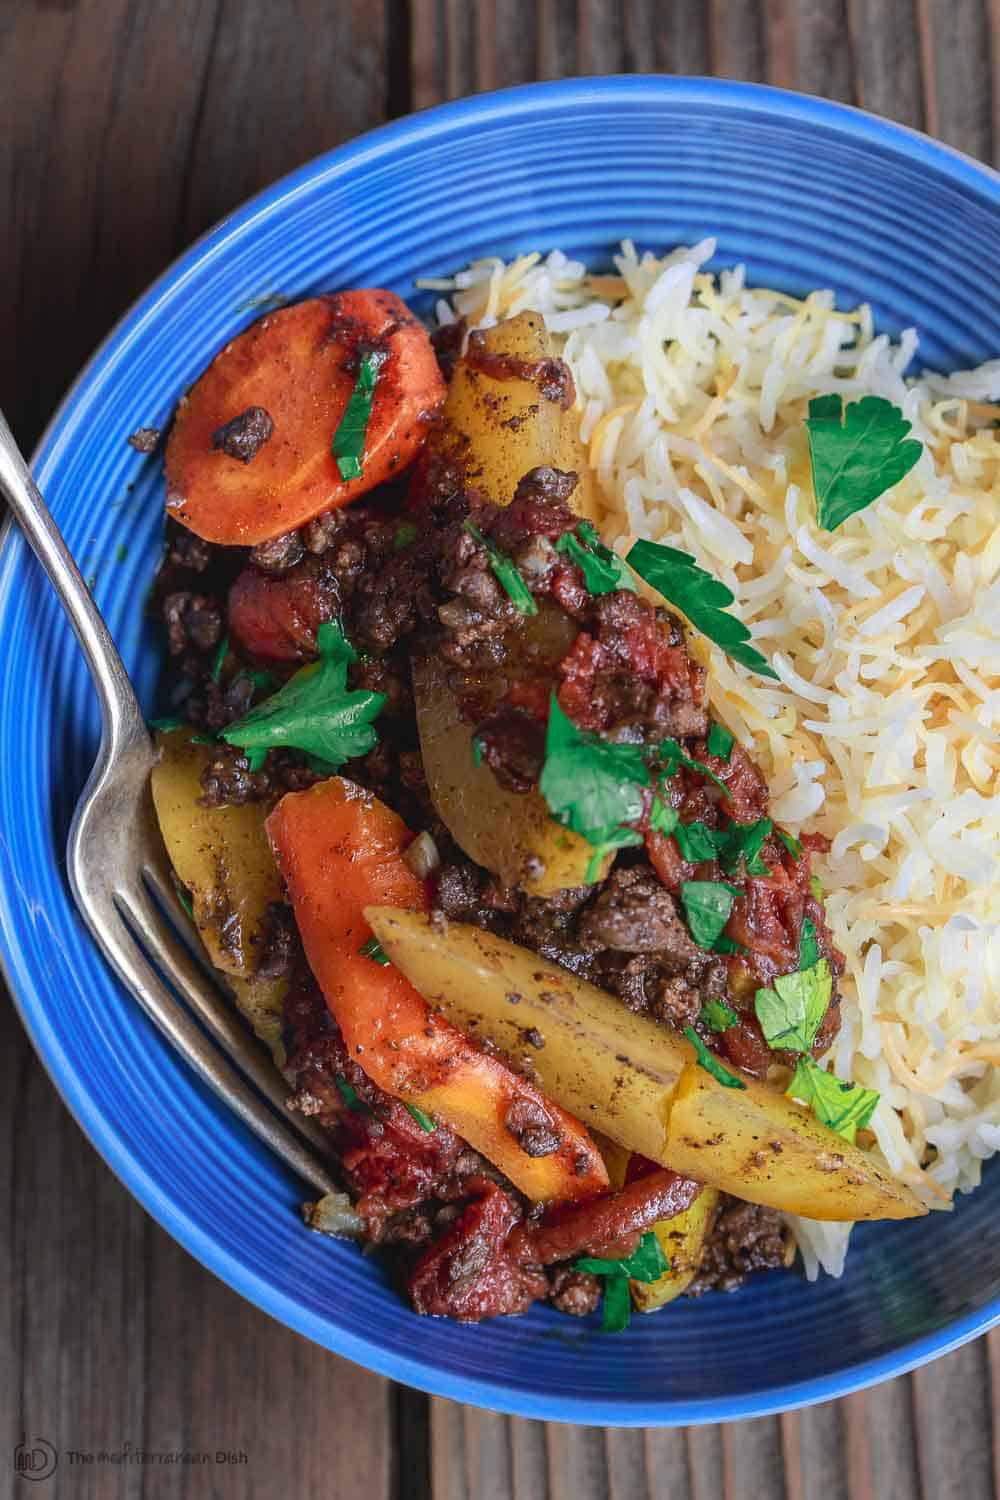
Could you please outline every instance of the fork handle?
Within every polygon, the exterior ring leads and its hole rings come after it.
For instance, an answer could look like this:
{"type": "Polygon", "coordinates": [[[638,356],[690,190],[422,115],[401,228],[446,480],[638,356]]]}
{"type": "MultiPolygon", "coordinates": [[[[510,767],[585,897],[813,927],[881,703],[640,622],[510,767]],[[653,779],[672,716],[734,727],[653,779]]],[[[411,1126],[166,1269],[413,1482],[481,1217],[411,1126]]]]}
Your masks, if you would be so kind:
{"type": "Polygon", "coordinates": [[[99,699],[105,752],[113,752],[138,735],[147,733],[141,710],[112,637],[10,431],[0,411],[0,491],[52,583],[82,647],[99,699]]]}

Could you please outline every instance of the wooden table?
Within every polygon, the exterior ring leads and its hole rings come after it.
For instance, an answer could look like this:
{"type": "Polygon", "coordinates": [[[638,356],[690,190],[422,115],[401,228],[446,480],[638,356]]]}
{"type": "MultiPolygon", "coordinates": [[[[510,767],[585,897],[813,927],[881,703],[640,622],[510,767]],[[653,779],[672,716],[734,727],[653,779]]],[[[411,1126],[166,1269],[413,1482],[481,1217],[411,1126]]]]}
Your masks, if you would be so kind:
{"type": "MultiPolygon", "coordinates": [[[[497,4],[439,0],[0,0],[0,201],[3,205],[0,316],[0,402],[29,447],[71,377],[125,306],[187,243],[244,198],[309,157],[394,115],[473,91],[554,75],[653,70],[764,80],[856,103],[921,128],[989,162],[1000,154],[1000,0],[502,0],[497,4]]],[[[911,1376],[798,1415],[683,1431],[604,1431],[508,1420],[401,1390],[310,1345],[243,1302],[177,1247],[120,1187],[69,1118],[6,1006],[0,1101],[7,1142],[0,1167],[10,1212],[0,1297],[0,1343],[10,1361],[0,1384],[2,1494],[26,1492],[6,1457],[23,1432],[48,1438],[64,1455],[50,1494],[103,1497],[333,1497],[337,1500],[716,1500],[813,1500],[981,1500],[998,1492],[1000,1332],[911,1376]],[[247,1463],[151,1470],[69,1462],[68,1451],[116,1449],[242,1450],[247,1463]]]]}

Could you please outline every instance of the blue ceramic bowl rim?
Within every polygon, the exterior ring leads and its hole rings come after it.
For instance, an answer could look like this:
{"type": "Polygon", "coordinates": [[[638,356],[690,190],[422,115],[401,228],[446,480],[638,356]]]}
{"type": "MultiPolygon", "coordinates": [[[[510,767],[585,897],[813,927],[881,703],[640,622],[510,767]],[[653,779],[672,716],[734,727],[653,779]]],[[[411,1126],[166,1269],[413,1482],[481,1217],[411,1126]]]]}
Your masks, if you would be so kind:
{"type": "MultiPolygon", "coordinates": [[[[542,1397],[530,1390],[452,1374],[422,1360],[393,1353],[355,1331],[326,1324],[234,1259],[161,1191],[93,1100],[47,1022],[45,997],[24,958],[12,914],[18,893],[0,888],[0,968],[29,1037],[66,1107],[112,1170],[142,1205],[183,1247],[249,1301],[299,1333],[370,1370],[426,1392],[508,1414],[554,1421],[629,1426],[698,1424],[746,1419],[831,1400],[909,1371],[951,1351],[1000,1323],[1000,1296],[942,1329],[904,1344],[890,1354],[844,1367],[838,1373],[767,1389],[759,1395],[637,1402],[625,1409],[596,1397],[542,1397]]],[[[377,160],[409,143],[426,142],[460,127],[496,124],[558,106],[660,99],[756,112],[834,129],[857,143],[893,149],[917,164],[930,166],[965,188],[1000,203],[1000,173],[929,136],[854,107],[765,85],[704,77],[648,74],[573,78],[518,86],[451,102],[394,120],[315,158],[275,182],[211,228],[176,259],[118,321],[65,394],[32,455],[32,469],[44,485],[45,471],[58,458],[72,411],[102,374],[125,356],[164,295],[175,293],[195,265],[224,254],[229,238],[320,180],[377,160]]],[[[13,526],[9,516],[0,532],[0,565],[6,564],[13,526]]],[[[0,617],[13,576],[9,570],[0,590],[0,617]]]]}

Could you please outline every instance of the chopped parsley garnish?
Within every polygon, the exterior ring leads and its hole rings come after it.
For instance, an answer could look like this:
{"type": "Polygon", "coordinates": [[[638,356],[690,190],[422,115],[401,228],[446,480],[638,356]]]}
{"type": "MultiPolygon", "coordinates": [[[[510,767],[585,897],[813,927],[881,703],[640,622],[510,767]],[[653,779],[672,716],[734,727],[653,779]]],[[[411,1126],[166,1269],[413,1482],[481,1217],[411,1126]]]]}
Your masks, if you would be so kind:
{"type": "Polygon", "coordinates": [[[332,451],[342,480],[347,481],[361,477],[363,473],[363,457],[366,435],[380,369],[389,356],[386,351],[372,350],[361,358],[357,379],[332,440],[332,451]]]}
{"type": "Polygon", "coordinates": [[[582,572],[586,588],[591,595],[598,596],[621,590],[637,591],[637,586],[630,570],[623,560],[603,543],[591,522],[581,521],[574,532],[565,532],[555,544],[555,550],[575,564],[582,572]]]}
{"type": "Polygon", "coordinates": [[[650,828],[665,835],[673,834],[679,823],[679,814],[675,809],[658,797],[654,797],[650,812],[649,821],[650,828]]]}
{"type": "Polygon", "coordinates": [[[662,544],[641,540],[634,543],[626,558],[628,565],[672,604],[681,610],[693,626],[705,635],[736,661],[760,674],[777,680],[777,674],[762,654],[749,644],[750,631],[737,617],[725,611],[736,601],[729,588],[699,566],[690,554],[662,544]]]}
{"type": "Polygon", "coordinates": [[[668,737],[661,742],[658,753],[663,763],[663,774],[667,777],[672,776],[680,766],[704,777],[712,782],[729,798],[731,795],[725,783],[703,763],[688,756],[676,740],[668,737]]]}
{"type": "Polygon", "coordinates": [[[420,1127],[427,1133],[433,1133],[436,1129],[436,1125],[431,1116],[413,1104],[407,1103],[405,1105],[407,1110],[420,1127]]]}
{"type": "Polygon", "coordinates": [[[229,638],[226,634],[220,641],[213,658],[210,670],[211,679],[215,684],[220,681],[222,671],[229,648],[229,638]]]}
{"type": "Polygon", "coordinates": [[[698,1064],[714,1078],[723,1087],[742,1090],[746,1088],[745,1082],[725,1067],[706,1045],[693,1027],[687,1026],[683,1033],[696,1051],[698,1064]]]}
{"type": "Polygon", "coordinates": [[[604,1278],[604,1290],[602,1320],[602,1332],[619,1332],[624,1330],[630,1322],[631,1308],[629,1281],[634,1280],[649,1284],[656,1281],[670,1270],[670,1264],[661,1247],[655,1233],[648,1231],[643,1236],[637,1249],[627,1258],[582,1257],[574,1263],[573,1269],[586,1272],[604,1278]]]}
{"type": "Polygon", "coordinates": [[[818,876],[811,875],[809,879],[809,885],[811,894],[814,900],[818,902],[822,900],[823,896],[822,884],[818,876]]]}
{"type": "Polygon", "coordinates": [[[684,861],[694,864],[715,859],[721,848],[725,836],[721,831],[708,828],[704,822],[699,820],[686,825],[679,823],[673,832],[684,861]]]}
{"type": "Polygon", "coordinates": [[[729,761],[732,749],[735,743],[735,737],[722,725],[713,721],[710,727],[707,739],[707,747],[709,752],[727,762],[729,761]]]}
{"type": "Polygon", "coordinates": [[[352,1110],[361,1110],[365,1107],[356,1091],[346,1078],[338,1073],[335,1077],[335,1085],[348,1108],[352,1110]]]}
{"type": "Polygon", "coordinates": [[[473,762],[477,768],[482,764],[484,753],[484,747],[482,739],[477,735],[472,737],[471,743],[473,762]]]}
{"type": "Polygon", "coordinates": [[[799,967],[800,971],[811,968],[819,962],[820,955],[815,924],[807,916],[803,921],[800,936],[799,959],[799,967]]]}
{"type": "Polygon", "coordinates": [[[270,747],[294,748],[320,759],[332,772],[346,761],[369,752],[378,740],[372,724],[386,702],[384,694],[365,690],[352,691],[347,688],[347,669],[358,657],[336,622],[327,621],[318,630],[319,661],[300,669],[282,688],[240,720],[221,731],[221,738],[247,752],[251,770],[259,770],[270,747]]]}
{"type": "Polygon", "coordinates": [[[866,396],[844,408],[840,394],[833,394],[811,399],[806,421],[818,525],[831,532],[850,516],[863,509],[896,484],[913,468],[922,453],[922,443],[907,437],[912,425],[894,404],[880,397],[866,396]]]}
{"type": "Polygon", "coordinates": [[[401,550],[414,541],[418,534],[418,527],[413,521],[403,521],[397,527],[393,539],[393,550],[401,550]]]}
{"type": "Polygon", "coordinates": [[[770,874],[770,868],[760,856],[760,850],[773,828],[772,821],[766,817],[749,824],[731,824],[725,831],[725,841],[720,851],[721,864],[726,874],[734,874],[739,870],[741,863],[745,863],[746,872],[751,875],[766,876],[770,874]]]}
{"type": "Polygon", "coordinates": [[[606,844],[622,825],[636,822],[643,812],[643,798],[640,788],[649,784],[649,773],[639,746],[609,743],[592,732],[580,730],[561,709],[553,693],[547,729],[545,760],[539,784],[540,790],[555,820],[597,845],[606,844]]]}
{"type": "Polygon", "coordinates": [[[850,1082],[845,1082],[825,1070],[810,1056],[799,1057],[795,1073],[786,1092],[790,1096],[809,1106],[818,1120],[851,1143],[855,1142],[857,1130],[868,1125],[880,1098],[878,1092],[850,1082]]]}
{"type": "Polygon", "coordinates": [[[765,1039],[772,1049],[807,1053],[811,1049],[829,1005],[832,994],[832,975],[825,959],[821,959],[805,970],[776,977],[771,988],[758,989],[755,996],[755,1011],[765,1039]]]}
{"type": "Polygon", "coordinates": [[[390,959],[385,953],[378,939],[373,935],[357,950],[361,955],[368,958],[382,966],[390,965],[390,959]]]}
{"type": "Polygon", "coordinates": [[[782,843],[796,861],[800,860],[803,855],[803,847],[799,840],[782,829],[776,828],[774,831],[776,836],[782,843]]]}
{"type": "Polygon", "coordinates": [[[180,717],[175,716],[152,719],[148,721],[148,728],[152,730],[165,733],[174,731],[185,726],[185,720],[180,717]]]}
{"type": "Polygon", "coordinates": [[[179,903],[190,921],[194,922],[194,914],[193,903],[190,891],[175,878],[174,881],[174,888],[179,903]]]}
{"type": "Polygon", "coordinates": [[[511,559],[499,550],[493,542],[470,520],[466,520],[463,527],[487,552],[491,569],[518,612],[526,617],[538,614],[538,606],[523,577],[511,559]]]}
{"type": "Polygon", "coordinates": [[[708,1001],[702,1006],[699,1016],[700,1022],[709,1030],[716,1033],[721,1033],[727,1030],[738,1022],[738,1014],[721,1000],[713,999],[708,1001]]]}
{"type": "Polygon", "coordinates": [[[740,894],[738,888],[723,882],[707,881],[685,881],[680,884],[680,895],[693,942],[710,951],[721,935],[731,913],[736,896],[740,894]]]}
{"type": "Polygon", "coordinates": [[[751,952],[748,948],[737,941],[722,933],[711,948],[714,953],[722,955],[743,955],[751,952]]]}
{"type": "Polygon", "coordinates": [[[585,884],[593,884],[598,880],[603,862],[607,854],[621,848],[638,846],[644,842],[643,836],[635,829],[623,826],[602,830],[593,830],[588,836],[589,840],[595,847],[586,868],[584,879],[585,884]]]}

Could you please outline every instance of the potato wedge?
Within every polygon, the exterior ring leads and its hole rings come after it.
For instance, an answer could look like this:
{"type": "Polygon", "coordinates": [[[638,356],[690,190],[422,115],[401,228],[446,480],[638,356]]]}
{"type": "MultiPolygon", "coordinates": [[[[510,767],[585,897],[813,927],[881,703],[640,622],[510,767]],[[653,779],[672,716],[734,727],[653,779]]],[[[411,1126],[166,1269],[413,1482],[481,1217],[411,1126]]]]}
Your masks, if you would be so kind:
{"type": "Polygon", "coordinates": [[[278,1068],[283,1068],[287,1058],[283,1039],[284,1025],[284,1003],[289,987],[287,978],[263,979],[255,975],[247,976],[228,974],[222,980],[232,994],[238,1009],[259,1039],[267,1045],[278,1068]]]}
{"type": "MultiPolygon", "coordinates": [[[[532,469],[543,465],[577,473],[579,481],[571,503],[580,514],[596,521],[599,511],[596,483],[579,436],[579,415],[541,394],[537,382],[524,378],[497,378],[478,365],[473,357],[458,360],[446,397],[443,421],[430,445],[444,450],[464,467],[468,479],[485,498],[498,505],[508,505],[521,478],[532,469]]],[[[530,364],[558,357],[558,346],[539,313],[528,311],[478,334],[479,346],[488,359],[498,357],[530,364]]]]}
{"type": "Polygon", "coordinates": [[[211,747],[192,743],[190,730],[183,728],[156,735],[161,758],[151,773],[152,796],[159,825],[173,869],[191,895],[195,924],[213,965],[230,976],[250,976],[255,971],[264,915],[270,902],[283,900],[283,887],[263,825],[274,803],[266,802],[216,808],[201,807],[201,773],[213,754],[211,747]]]}
{"type": "Polygon", "coordinates": [[[652,1312],[670,1302],[683,1293],[693,1280],[699,1268],[703,1248],[719,1198],[718,1190],[705,1186],[690,1207],[671,1219],[661,1221],[653,1226],[653,1231],[671,1267],[656,1282],[646,1283],[631,1281],[631,1293],[634,1306],[641,1312],[652,1312]]]}
{"type": "Polygon", "coordinates": [[[829,1130],[784,1095],[746,1076],[744,1089],[725,1088],[698,1064],[688,1042],[667,1028],[629,1012],[620,1001],[566,971],[497,936],[465,924],[433,925],[425,914],[369,906],[364,914],[389,957],[427,1000],[476,1037],[488,1039],[510,1055],[529,1058],[543,1091],[587,1124],[634,1151],[679,1172],[748,1200],[817,1219],[846,1220],[912,1217],[926,1212],[918,1200],[865,1154],[829,1130]],[[537,1030],[543,1046],[525,1046],[524,1031],[537,1030]]]}
{"type": "MultiPolygon", "coordinates": [[[[473,859],[509,884],[520,884],[530,895],[545,896],[584,883],[593,848],[585,839],[555,822],[539,792],[515,793],[502,787],[487,766],[474,764],[470,727],[460,717],[457,702],[447,683],[445,665],[437,656],[413,660],[412,675],[423,764],[434,805],[457,843],[473,859]]],[[[612,856],[607,856],[596,878],[604,879],[612,856]]]]}
{"type": "MultiPolygon", "coordinates": [[[[432,799],[444,823],[465,853],[509,883],[517,882],[532,894],[542,896],[583,883],[593,850],[586,840],[555,823],[539,793],[515,794],[500,787],[489,768],[474,766],[470,727],[461,718],[442,665],[435,660],[414,665],[414,687],[422,754],[432,799]]],[[[466,358],[459,361],[448,390],[442,422],[428,445],[443,452],[464,471],[469,483],[496,505],[510,504],[519,480],[533,468],[544,465],[577,472],[578,483],[571,502],[583,517],[596,518],[598,510],[595,482],[579,437],[577,413],[543,397],[534,381],[521,378],[495,379],[466,358]]],[[[482,347],[486,354],[530,363],[553,358],[557,349],[539,314],[527,312],[482,333],[482,347]]],[[[597,877],[604,878],[612,860],[609,855],[597,877]]]]}

